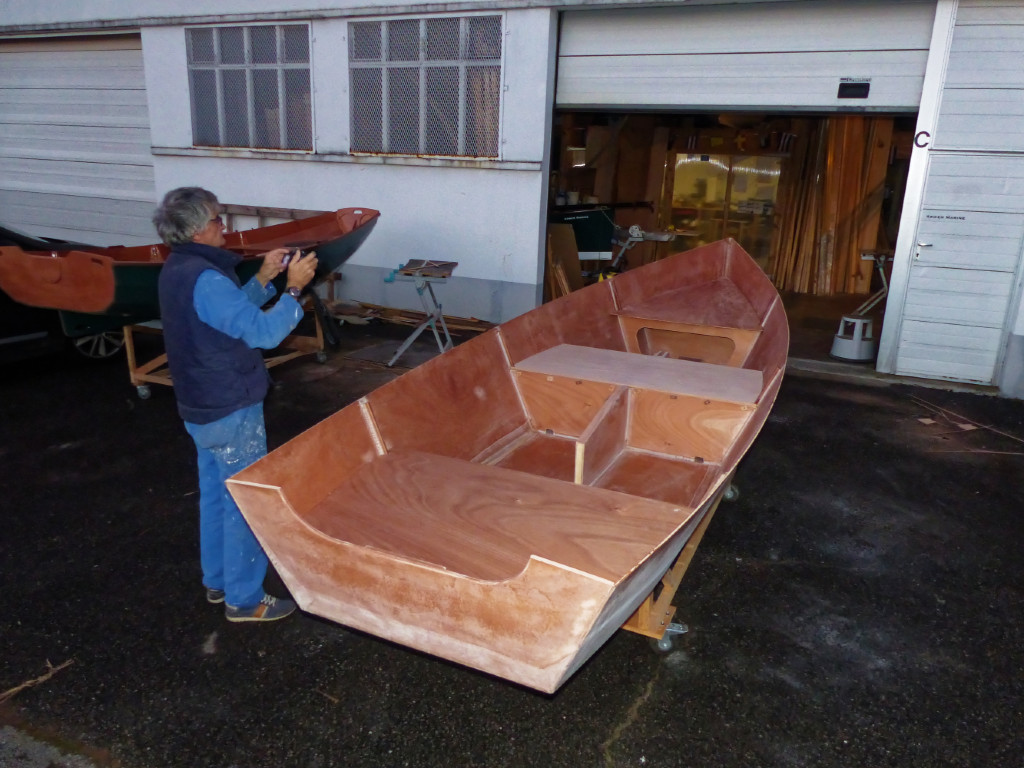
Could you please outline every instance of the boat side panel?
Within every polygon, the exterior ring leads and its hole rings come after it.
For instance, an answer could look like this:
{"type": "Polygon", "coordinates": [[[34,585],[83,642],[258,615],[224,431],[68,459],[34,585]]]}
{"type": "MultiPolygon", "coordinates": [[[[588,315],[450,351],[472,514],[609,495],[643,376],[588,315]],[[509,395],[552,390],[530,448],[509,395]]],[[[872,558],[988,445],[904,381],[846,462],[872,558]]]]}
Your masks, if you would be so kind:
{"type": "Polygon", "coordinates": [[[759,320],[763,322],[771,306],[778,294],[768,277],[752,258],[734,241],[730,240],[728,263],[726,274],[728,278],[746,298],[759,320]]]}
{"type": "MultiPolygon", "coordinates": [[[[270,485],[281,488],[292,507],[300,517],[306,518],[313,507],[329,495],[363,466],[373,461],[377,455],[371,428],[363,418],[358,401],[342,409],[268,454],[234,476],[240,481],[270,485]]],[[[243,512],[248,516],[249,510],[243,508],[243,512]]]]}
{"type": "Polygon", "coordinates": [[[766,382],[774,372],[784,367],[788,356],[789,340],[788,321],[780,299],[777,295],[775,301],[769,310],[764,323],[764,328],[744,363],[744,367],[764,371],[766,382]]]}
{"type": "Polygon", "coordinates": [[[609,281],[603,281],[573,292],[504,323],[499,328],[513,365],[532,355],[562,343],[618,350],[625,350],[620,328],[614,314],[614,308],[609,281]]]}
{"type": "Polygon", "coordinates": [[[730,447],[723,463],[731,472],[750,448],[767,419],[778,393],[784,373],[784,369],[780,369],[769,379],[761,399],[756,409],[738,437],[730,447]]]}
{"type": "Polygon", "coordinates": [[[724,277],[728,250],[726,241],[718,241],[708,245],[671,256],[638,269],[627,271],[614,277],[611,282],[616,304],[620,311],[630,307],[641,305],[665,293],[671,293],[714,282],[724,277]]]}
{"type": "Polygon", "coordinates": [[[470,460],[525,423],[527,419],[514,385],[496,331],[491,330],[415,368],[370,394],[366,398],[387,450],[421,451],[470,460]]]}
{"type": "Polygon", "coordinates": [[[618,584],[614,592],[606,602],[571,664],[565,671],[563,681],[570,676],[617,631],[633,614],[642,602],[654,589],[679,555],[701,521],[709,513],[712,499],[693,512],[680,526],[673,536],[669,538],[647,559],[639,564],[629,577],[618,584]]]}
{"type": "Polygon", "coordinates": [[[246,517],[282,579],[303,610],[392,641],[549,693],[554,691],[567,676],[567,670],[585,662],[576,656],[613,589],[610,583],[536,558],[530,559],[524,570],[506,582],[479,581],[429,565],[398,559],[388,553],[335,540],[296,521],[278,489],[229,480],[229,488],[241,507],[254,512],[246,517]]]}

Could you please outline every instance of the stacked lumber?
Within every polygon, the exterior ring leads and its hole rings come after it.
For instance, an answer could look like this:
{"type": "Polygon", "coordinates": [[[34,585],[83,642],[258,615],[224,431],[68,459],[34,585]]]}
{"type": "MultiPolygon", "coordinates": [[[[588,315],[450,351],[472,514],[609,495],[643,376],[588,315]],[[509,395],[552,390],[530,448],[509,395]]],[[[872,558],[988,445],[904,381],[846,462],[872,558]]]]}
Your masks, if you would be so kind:
{"type": "Polygon", "coordinates": [[[815,120],[793,120],[796,138],[779,186],[777,209],[778,219],[783,223],[775,232],[772,251],[773,261],[768,270],[780,290],[824,296],[840,293],[869,293],[873,261],[860,258],[862,253],[877,250],[885,178],[892,142],[893,118],[852,115],[815,120]]]}

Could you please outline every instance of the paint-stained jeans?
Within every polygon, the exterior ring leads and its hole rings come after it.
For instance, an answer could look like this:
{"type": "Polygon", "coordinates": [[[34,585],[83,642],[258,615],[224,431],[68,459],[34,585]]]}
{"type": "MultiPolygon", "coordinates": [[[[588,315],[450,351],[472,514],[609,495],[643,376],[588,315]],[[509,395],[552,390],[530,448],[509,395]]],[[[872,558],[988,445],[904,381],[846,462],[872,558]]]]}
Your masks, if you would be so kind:
{"type": "Polygon", "coordinates": [[[185,427],[197,446],[200,499],[200,552],[204,586],[225,590],[227,605],[244,608],[255,606],[263,596],[263,582],[269,561],[226,487],[225,480],[266,454],[266,436],[262,403],[258,403],[203,426],[185,422],[185,427]]]}

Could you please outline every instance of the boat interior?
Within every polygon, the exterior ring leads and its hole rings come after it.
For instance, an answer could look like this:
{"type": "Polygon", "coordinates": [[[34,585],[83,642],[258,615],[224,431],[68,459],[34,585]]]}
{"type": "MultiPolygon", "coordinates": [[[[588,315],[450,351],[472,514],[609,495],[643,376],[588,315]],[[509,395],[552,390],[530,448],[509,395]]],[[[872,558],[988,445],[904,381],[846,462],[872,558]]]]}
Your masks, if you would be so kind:
{"type": "MultiPolygon", "coordinates": [[[[330,417],[234,477],[228,486],[297,600],[311,612],[542,688],[550,686],[517,668],[546,645],[520,626],[512,649],[496,650],[504,641],[485,627],[496,622],[501,604],[525,622],[566,623],[558,635],[574,653],[596,625],[606,635],[619,627],[671,563],[709,498],[719,491],[763,424],[781,380],[789,339],[779,294],[734,241],[722,241],[585,288],[506,323],[414,369],[330,417]],[[409,610],[422,612],[425,590],[434,602],[461,595],[457,621],[433,611],[419,623],[441,637],[408,636],[409,610]],[[575,591],[593,606],[593,616],[537,606],[575,591]],[[486,586],[503,585],[503,600],[486,590],[476,603],[467,596],[486,586]],[[406,577],[413,596],[393,594],[394,581],[406,577]],[[606,605],[615,589],[632,582],[627,596],[606,605]],[[650,569],[639,567],[657,554],[650,569]]],[[[551,659],[524,664],[534,670],[551,666],[551,659]]],[[[561,659],[567,650],[545,649],[561,659]]]]}

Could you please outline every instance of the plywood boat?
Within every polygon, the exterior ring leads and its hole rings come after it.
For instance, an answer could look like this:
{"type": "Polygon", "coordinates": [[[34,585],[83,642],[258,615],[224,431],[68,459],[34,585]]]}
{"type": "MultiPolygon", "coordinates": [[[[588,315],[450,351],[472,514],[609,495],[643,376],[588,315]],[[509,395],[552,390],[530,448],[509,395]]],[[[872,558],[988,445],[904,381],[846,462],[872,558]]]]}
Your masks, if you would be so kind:
{"type": "Polygon", "coordinates": [[[787,357],[788,329],[780,298],[765,275],[736,243],[730,239],[677,255],[595,284],[515,318],[435,358],[346,407],[229,480],[229,488],[299,605],[312,614],[544,691],[553,692],[635,613],[687,546],[693,545],[738,463],[763,425],[780,385],[787,357]]]}
{"type": "MultiPolygon", "coordinates": [[[[0,288],[15,300],[23,304],[60,310],[66,331],[71,335],[84,327],[88,330],[122,326],[159,317],[157,286],[159,272],[169,253],[166,245],[94,247],[77,245],[67,248],[55,243],[51,249],[33,250],[25,245],[0,246],[0,288]]],[[[319,263],[316,280],[321,280],[341,266],[359,247],[374,227],[379,211],[363,208],[347,208],[328,213],[255,229],[227,233],[225,247],[246,257],[237,270],[244,282],[258,270],[260,262],[257,256],[276,247],[316,249],[319,263]]]]}

